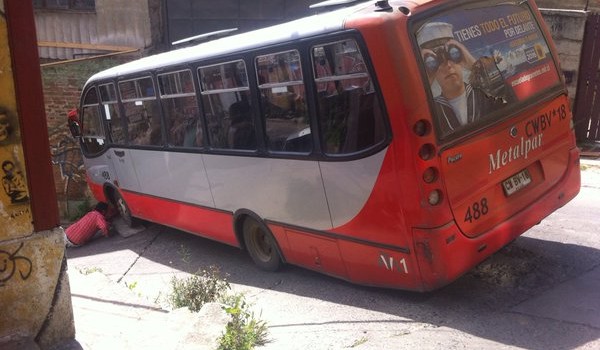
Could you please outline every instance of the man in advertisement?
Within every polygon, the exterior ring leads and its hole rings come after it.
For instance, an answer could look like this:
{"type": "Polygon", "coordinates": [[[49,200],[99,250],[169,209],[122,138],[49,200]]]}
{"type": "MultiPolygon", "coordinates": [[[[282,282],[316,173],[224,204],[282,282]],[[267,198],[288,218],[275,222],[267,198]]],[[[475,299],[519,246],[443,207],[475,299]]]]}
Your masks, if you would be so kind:
{"type": "Polygon", "coordinates": [[[453,38],[453,26],[447,23],[439,22],[428,22],[417,31],[417,41],[421,49],[421,53],[432,90],[435,82],[439,85],[439,94],[434,96],[435,106],[435,112],[438,117],[440,130],[442,135],[447,135],[470,123],[477,121],[485,117],[487,113],[503,105],[503,101],[488,95],[481,89],[465,81],[465,69],[471,71],[476,63],[475,59],[466,47],[453,38]]]}

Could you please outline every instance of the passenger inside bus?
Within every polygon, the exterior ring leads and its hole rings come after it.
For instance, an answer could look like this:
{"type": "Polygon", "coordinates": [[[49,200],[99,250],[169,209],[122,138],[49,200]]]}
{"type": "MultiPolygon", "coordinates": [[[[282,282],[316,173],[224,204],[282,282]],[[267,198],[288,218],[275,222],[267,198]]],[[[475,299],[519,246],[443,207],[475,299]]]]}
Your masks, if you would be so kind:
{"type": "Polygon", "coordinates": [[[187,117],[184,122],[184,126],[183,147],[203,147],[203,134],[202,125],[199,120],[199,116],[195,115],[191,115],[188,119],[187,117]]]}
{"type": "Polygon", "coordinates": [[[466,82],[465,70],[471,70],[476,60],[464,45],[453,39],[453,26],[447,23],[439,22],[428,22],[420,28],[416,35],[431,87],[435,83],[439,84],[440,93],[434,97],[435,105],[435,112],[438,119],[442,135],[451,133],[465,125],[482,119],[490,112],[500,107],[503,103],[502,99],[497,99],[486,94],[482,89],[474,87],[466,82]]]}
{"type": "Polygon", "coordinates": [[[256,149],[256,140],[254,126],[251,116],[250,106],[247,101],[243,100],[233,103],[229,108],[230,126],[228,132],[228,140],[229,148],[234,149],[256,149]]]}

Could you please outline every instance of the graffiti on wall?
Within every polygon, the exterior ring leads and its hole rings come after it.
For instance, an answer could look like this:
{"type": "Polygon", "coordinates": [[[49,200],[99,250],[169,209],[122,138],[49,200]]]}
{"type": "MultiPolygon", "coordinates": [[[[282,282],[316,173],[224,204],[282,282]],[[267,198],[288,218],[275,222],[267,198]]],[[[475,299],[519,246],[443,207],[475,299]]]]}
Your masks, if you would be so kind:
{"type": "Polygon", "coordinates": [[[17,237],[29,233],[33,230],[30,206],[30,198],[25,170],[25,164],[18,118],[11,57],[8,42],[6,19],[3,12],[0,18],[0,45],[3,49],[0,53],[0,174],[2,189],[0,191],[0,227],[4,228],[0,232],[0,239],[5,238],[17,237]]]}
{"type": "Polygon", "coordinates": [[[59,168],[60,178],[63,185],[63,194],[68,197],[69,191],[69,187],[74,184],[85,184],[85,171],[80,149],[76,139],[70,136],[67,131],[58,129],[50,132],[50,136],[52,163],[59,168]]]}
{"type": "Polygon", "coordinates": [[[18,255],[19,252],[25,243],[21,242],[18,248],[12,252],[5,251],[0,249],[0,287],[2,287],[10,280],[14,277],[20,278],[23,281],[28,279],[32,271],[32,263],[30,259],[26,257],[18,255]]]}
{"type": "Polygon", "coordinates": [[[5,194],[12,204],[27,202],[29,199],[26,180],[21,168],[17,153],[19,148],[11,147],[15,142],[13,129],[12,127],[13,123],[9,118],[10,111],[0,105],[0,146],[7,146],[2,149],[8,149],[8,154],[4,154],[0,160],[2,172],[2,186],[5,194]]]}

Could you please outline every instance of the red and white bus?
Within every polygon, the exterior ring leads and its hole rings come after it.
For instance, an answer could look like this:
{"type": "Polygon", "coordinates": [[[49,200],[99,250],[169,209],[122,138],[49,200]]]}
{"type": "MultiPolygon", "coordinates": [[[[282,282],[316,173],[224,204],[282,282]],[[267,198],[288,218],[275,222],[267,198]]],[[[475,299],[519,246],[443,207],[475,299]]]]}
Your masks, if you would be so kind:
{"type": "Polygon", "coordinates": [[[568,98],[555,49],[534,1],[483,0],[479,1],[389,1],[355,1],[345,7],[268,28],[239,34],[136,60],[93,75],[83,89],[78,127],[89,185],[97,200],[114,202],[128,223],[140,218],[246,249],[256,264],[264,270],[276,270],[283,263],[298,265],[359,284],[422,291],[433,290],[451,282],[575,197],[580,187],[579,159],[568,98]]]}

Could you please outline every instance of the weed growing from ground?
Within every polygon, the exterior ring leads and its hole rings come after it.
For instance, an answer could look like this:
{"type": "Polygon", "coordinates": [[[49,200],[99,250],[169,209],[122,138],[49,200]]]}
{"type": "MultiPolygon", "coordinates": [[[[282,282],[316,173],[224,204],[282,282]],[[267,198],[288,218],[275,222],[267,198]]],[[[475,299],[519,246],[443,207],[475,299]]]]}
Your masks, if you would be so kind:
{"type": "Polygon", "coordinates": [[[87,267],[80,269],[80,273],[84,275],[88,275],[93,273],[96,272],[103,272],[101,268],[95,267],[87,267]]]}
{"type": "Polygon", "coordinates": [[[353,348],[354,348],[359,346],[367,342],[368,340],[369,339],[365,336],[362,337],[362,338],[355,340],[353,344],[350,346],[348,347],[353,348]]]}
{"type": "Polygon", "coordinates": [[[228,324],[224,333],[220,339],[219,350],[249,350],[257,346],[267,344],[268,328],[265,322],[255,317],[253,313],[249,310],[250,306],[245,300],[243,294],[228,294],[231,288],[226,278],[222,278],[218,268],[211,266],[206,270],[202,270],[185,279],[180,279],[174,276],[171,280],[172,292],[167,297],[169,303],[173,308],[188,307],[191,312],[198,312],[205,303],[214,302],[221,303],[227,313],[231,316],[231,320],[228,324]]]}
{"type": "Polygon", "coordinates": [[[174,276],[171,280],[172,293],[168,297],[168,301],[174,308],[187,307],[193,312],[198,312],[205,303],[217,301],[224,295],[226,291],[230,289],[230,286],[226,279],[220,277],[220,273],[217,267],[212,266],[207,270],[198,271],[187,279],[179,279],[174,276]]]}
{"type": "Polygon", "coordinates": [[[136,281],[129,283],[125,282],[125,284],[129,290],[133,291],[137,286],[138,281],[136,281]]]}
{"type": "Polygon", "coordinates": [[[226,297],[223,301],[226,306],[225,310],[232,318],[226,328],[225,334],[221,337],[220,342],[219,350],[228,350],[232,349],[241,350],[248,350],[253,349],[256,345],[260,346],[265,345],[268,341],[268,328],[265,321],[255,318],[254,314],[248,310],[249,306],[242,294],[237,294],[226,297]]]}

